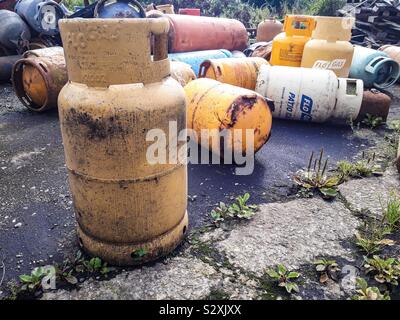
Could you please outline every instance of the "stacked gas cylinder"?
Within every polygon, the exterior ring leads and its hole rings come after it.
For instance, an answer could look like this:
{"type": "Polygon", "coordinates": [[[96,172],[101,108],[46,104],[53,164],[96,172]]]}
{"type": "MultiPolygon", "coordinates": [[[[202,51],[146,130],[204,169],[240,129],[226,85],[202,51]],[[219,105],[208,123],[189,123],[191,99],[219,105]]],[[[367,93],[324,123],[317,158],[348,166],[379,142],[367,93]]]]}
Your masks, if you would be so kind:
{"type": "Polygon", "coordinates": [[[255,92],[258,71],[261,65],[268,65],[267,61],[262,58],[247,58],[242,52],[248,45],[248,35],[245,26],[239,21],[231,19],[173,14],[161,14],[150,10],[148,16],[161,16],[168,19],[170,25],[168,38],[169,50],[169,57],[171,61],[172,74],[184,87],[187,97],[188,104],[187,109],[188,114],[187,127],[195,132],[199,142],[206,148],[212,149],[212,139],[200,139],[202,130],[225,130],[230,137],[224,149],[218,152],[233,152],[237,150],[245,152],[247,146],[244,140],[240,143],[232,137],[235,130],[254,130],[254,148],[257,152],[267,141],[270,135],[272,120],[269,102],[255,92]]]}
{"type": "MultiPolygon", "coordinates": [[[[261,56],[269,59],[271,66],[265,66],[261,67],[258,78],[256,91],[266,97],[272,99],[275,103],[274,117],[307,121],[322,122],[328,121],[337,123],[349,121],[360,120],[368,114],[379,116],[386,120],[389,110],[391,100],[388,96],[376,89],[383,90],[395,84],[399,77],[400,73],[394,47],[384,48],[380,51],[354,46],[350,42],[351,32],[354,22],[354,18],[298,16],[288,15],[285,20],[284,32],[274,37],[273,42],[257,43],[248,48],[247,54],[251,56],[261,56]],[[392,58],[384,50],[391,52],[392,58]]],[[[256,40],[270,40],[260,37],[256,40]]],[[[264,26],[260,25],[259,30],[264,26]]]]}

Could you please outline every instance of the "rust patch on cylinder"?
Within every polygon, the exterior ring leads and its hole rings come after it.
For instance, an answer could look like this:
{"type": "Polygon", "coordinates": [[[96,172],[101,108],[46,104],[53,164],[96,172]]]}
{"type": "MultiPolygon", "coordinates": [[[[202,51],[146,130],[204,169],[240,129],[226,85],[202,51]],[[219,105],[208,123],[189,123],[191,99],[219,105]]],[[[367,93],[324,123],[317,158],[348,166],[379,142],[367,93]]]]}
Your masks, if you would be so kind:
{"type": "Polygon", "coordinates": [[[88,139],[93,140],[101,140],[112,137],[120,135],[126,135],[132,132],[132,130],[129,126],[125,126],[120,122],[118,118],[114,116],[108,117],[96,118],[92,117],[89,113],[77,111],[76,109],[72,108],[65,116],[65,123],[73,135],[74,133],[82,135],[81,126],[85,126],[87,130],[86,134],[88,139]]]}
{"type": "Polygon", "coordinates": [[[245,114],[246,110],[251,110],[257,102],[258,97],[255,95],[253,96],[241,96],[234,101],[229,108],[228,107],[227,113],[231,121],[229,124],[227,124],[226,128],[220,128],[223,129],[228,129],[234,127],[237,121],[240,114],[245,114]]]}

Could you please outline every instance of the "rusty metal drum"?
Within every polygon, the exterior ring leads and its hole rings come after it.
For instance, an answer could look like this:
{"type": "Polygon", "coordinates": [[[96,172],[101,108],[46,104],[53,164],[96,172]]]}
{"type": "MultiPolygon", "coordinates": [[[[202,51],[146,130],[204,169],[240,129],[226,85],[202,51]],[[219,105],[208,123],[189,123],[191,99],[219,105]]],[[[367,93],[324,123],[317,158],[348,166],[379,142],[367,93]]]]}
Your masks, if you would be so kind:
{"type": "Polygon", "coordinates": [[[59,93],[68,80],[67,72],[63,49],[62,47],[52,47],[27,51],[24,55],[22,59],[17,62],[14,67],[12,76],[12,80],[16,94],[22,103],[30,110],[36,112],[43,112],[53,108],[57,108],[57,102],[59,93]]]}
{"type": "Polygon", "coordinates": [[[221,82],[252,90],[255,90],[259,69],[261,65],[268,65],[268,63],[265,59],[258,57],[250,58],[247,57],[243,58],[210,59],[203,62],[200,68],[199,77],[213,79],[221,82]]]}
{"type": "Polygon", "coordinates": [[[212,136],[209,140],[199,139],[202,135],[202,130],[207,130],[228,131],[227,144],[223,144],[223,149],[218,150],[221,156],[227,152],[239,152],[246,153],[247,148],[245,135],[247,129],[252,130],[254,134],[254,152],[257,152],[268,140],[270,136],[272,124],[272,116],[270,108],[272,109],[273,105],[272,101],[266,100],[260,95],[250,90],[222,83],[212,79],[202,78],[191,82],[184,88],[187,96],[188,104],[188,128],[194,130],[199,143],[205,148],[209,150],[213,150],[213,141],[212,136]],[[237,132],[240,138],[238,140],[237,132]]]}
{"type": "Polygon", "coordinates": [[[270,18],[268,19],[263,20],[265,21],[260,22],[257,28],[257,32],[256,41],[259,42],[268,42],[272,41],[275,37],[277,35],[282,32],[283,32],[283,24],[279,21],[274,18],[270,18]]]}
{"type": "Polygon", "coordinates": [[[169,49],[170,53],[220,49],[233,50],[244,50],[248,44],[248,34],[246,28],[240,21],[233,19],[198,16],[179,15],[173,14],[164,15],[170,20],[169,43],[169,49]]]}
{"type": "MultiPolygon", "coordinates": [[[[188,226],[187,203],[187,166],[177,161],[151,162],[147,155],[148,150],[154,143],[146,140],[151,129],[157,129],[164,133],[168,142],[170,121],[175,123],[178,131],[186,129],[186,100],[184,90],[170,75],[170,63],[167,56],[167,36],[169,24],[167,19],[145,19],[70,19],[61,21],[60,26],[69,77],[69,81],[59,95],[59,115],[71,190],[78,224],[78,234],[80,245],[89,253],[115,265],[135,265],[156,259],[168,253],[176,247],[185,235],[188,226]],[[152,58],[149,40],[154,35],[154,58],[152,58]]],[[[172,152],[165,150],[167,157],[172,152]]]]}
{"type": "Polygon", "coordinates": [[[373,115],[373,116],[382,118],[382,120],[386,122],[390,109],[392,101],[391,97],[384,93],[374,88],[364,91],[363,96],[362,102],[359,114],[355,122],[360,122],[364,120],[368,115],[373,115]]]}

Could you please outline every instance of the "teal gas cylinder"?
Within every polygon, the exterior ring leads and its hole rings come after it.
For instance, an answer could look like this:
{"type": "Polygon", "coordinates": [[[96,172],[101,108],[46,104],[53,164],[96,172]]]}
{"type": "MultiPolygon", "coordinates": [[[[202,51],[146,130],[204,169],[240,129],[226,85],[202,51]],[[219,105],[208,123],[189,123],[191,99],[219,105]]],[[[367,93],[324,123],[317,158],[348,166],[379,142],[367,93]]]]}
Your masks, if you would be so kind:
{"type": "Polygon", "coordinates": [[[189,64],[194,72],[195,72],[196,76],[199,74],[200,65],[206,60],[212,59],[229,58],[233,57],[230,51],[223,49],[218,50],[212,50],[198,51],[178,53],[169,53],[169,57],[171,61],[178,61],[183,62],[189,64]]]}
{"type": "Polygon", "coordinates": [[[398,63],[392,59],[384,52],[362,47],[356,46],[355,49],[350,72],[350,78],[355,78],[363,80],[364,86],[368,88],[375,87],[379,89],[385,89],[395,84],[400,75],[400,68],[398,63]]]}

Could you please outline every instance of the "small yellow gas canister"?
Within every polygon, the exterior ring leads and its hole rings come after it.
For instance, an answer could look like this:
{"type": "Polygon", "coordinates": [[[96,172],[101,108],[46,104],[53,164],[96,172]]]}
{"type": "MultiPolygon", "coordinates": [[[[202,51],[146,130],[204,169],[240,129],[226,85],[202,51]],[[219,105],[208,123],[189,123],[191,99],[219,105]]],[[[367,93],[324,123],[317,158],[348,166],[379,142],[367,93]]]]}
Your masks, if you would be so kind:
{"type": "Polygon", "coordinates": [[[273,65],[297,67],[300,67],[302,59],[304,47],[310,38],[315,25],[313,17],[309,16],[287,15],[284,24],[284,32],[276,36],[273,41],[271,58],[270,63],[273,65]]]}
{"type": "Polygon", "coordinates": [[[215,59],[210,59],[203,62],[200,67],[199,78],[207,78],[214,79],[221,82],[252,90],[256,90],[255,89],[259,68],[262,65],[268,65],[268,63],[265,59],[258,57],[248,57],[244,58],[237,58],[215,59]]]}

